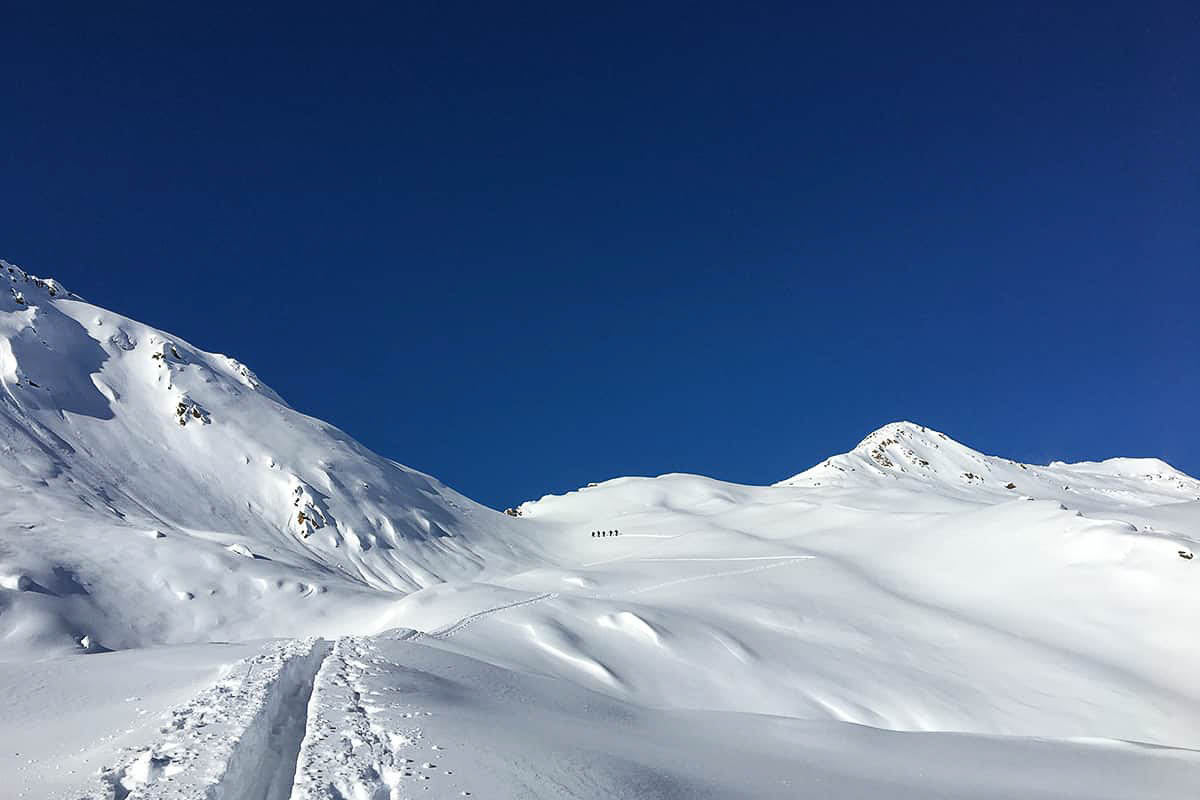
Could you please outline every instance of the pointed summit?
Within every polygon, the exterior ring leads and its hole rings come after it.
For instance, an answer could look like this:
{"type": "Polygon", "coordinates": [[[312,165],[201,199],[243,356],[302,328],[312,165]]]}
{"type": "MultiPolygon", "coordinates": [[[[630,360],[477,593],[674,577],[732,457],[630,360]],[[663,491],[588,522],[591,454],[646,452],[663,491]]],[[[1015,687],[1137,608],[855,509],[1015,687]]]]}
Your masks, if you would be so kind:
{"type": "Polygon", "coordinates": [[[988,502],[1024,496],[1077,502],[1083,496],[1099,501],[1143,505],[1150,502],[1176,502],[1200,499],[1200,482],[1158,459],[1113,458],[1101,462],[1053,463],[1044,467],[981,453],[939,431],[910,421],[898,421],[882,426],[865,437],[848,453],[837,455],[776,485],[780,486],[858,488],[893,486],[988,502]]]}

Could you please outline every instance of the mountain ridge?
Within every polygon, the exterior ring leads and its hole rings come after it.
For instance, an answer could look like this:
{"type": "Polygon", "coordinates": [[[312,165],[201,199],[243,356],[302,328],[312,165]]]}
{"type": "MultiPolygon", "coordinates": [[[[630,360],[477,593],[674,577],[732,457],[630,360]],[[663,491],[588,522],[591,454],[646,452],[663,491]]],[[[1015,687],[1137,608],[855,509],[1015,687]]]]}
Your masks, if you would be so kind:
{"type": "MultiPolygon", "coordinates": [[[[336,427],[294,410],[250,369],[229,356],[207,352],[183,339],[87,302],[52,279],[41,279],[5,261],[0,263],[9,291],[0,291],[0,456],[0,522],[16,529],[44,531],[40,536],[6,535],[0,543],[0,573],[46,592],[13,596],[6,602],[51,618],[43,630],[87,631],[110,647],[149,641],[185,641],[198,626],[214,631],[251,624],[254,612],[243,600],[259,591],[256,582],[283,582],[299,593],[405,593],[448,580],[468,579],[520,564],[541,562],[540,545],[509,518],[472,501],[432,477],[375,454],[336,427]],[[239,601],[215,602],[220,612],[184,611],[179,619],[134,630],[104,611],[108,598],[133,592],[191,599],[200,594],[189,586],[203,574],[239,601]],[[109,569],[112,547],[142,553],[149,559],[178,548],[179,562],[150,573],[109,569]],[[187,574],[187,550],[208,565],[187,574]],[[237,574],[228,575],[230,556],[237,574]]],[[[0,616],[0,639],[29,635],[14,615],[0,616]]]]}
{"type": "Polygon", "coordinates": [[[867,435],[849,452],[829,457],[810,468],[773,485],[780,486],[865,486],[878,481],[893,481],[909,487],[921,486],[961,494],[961,488],[985,489],[992,498],[1006,491],[1057,499],[1078,499],[1080,493],[1105,496],[1118,501],[1134,502],[1132,491],[1136,487],[1158,497],[1182,502],[1200,499],[1200,481],[1157,458],[1112,457],[1101,461],[1061,462],[1039,465],[983,454],[937,430],[908,420],[886,424],[867,435]],[[1110,486],[1113,480],[1125,484],[1124,488],[1110,486]]]}

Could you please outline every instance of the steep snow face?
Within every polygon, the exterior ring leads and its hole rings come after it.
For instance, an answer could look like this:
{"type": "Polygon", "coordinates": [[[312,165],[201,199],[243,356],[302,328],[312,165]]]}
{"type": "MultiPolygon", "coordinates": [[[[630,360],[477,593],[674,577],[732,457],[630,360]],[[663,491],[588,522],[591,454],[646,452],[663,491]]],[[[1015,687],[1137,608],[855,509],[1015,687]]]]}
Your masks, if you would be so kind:
{"type": "Polygon", "coordinates": [[[291,409],[246,366],[227,356],[205,352],[182,339],[89,304],[54,281],[38,278],[0,261],[5,287],[0,293],[0,515],[0,575],[42,590],[1,601],[16,604],[54,624],[25,627],[0,615],[0,642],[7,638],[65,641],[87,629],[107,647],[236,632],[240,622],[263,613],[250,598],[281,593],[290,600],[329,592],[410,591],[448,579],[462,579],[536,559],[512,519],[474,503],[430,477],[373,454],[338,429],[291,409]],[[155,605],[207,598],[203,613],[152,613],[153,623],[114,619],[119,596],[155,605]]]}
{"type": "Polygon", "coordinates": [[[980,453],[937,431],[912,422],[894,422],[871,433],[850,452],[835,456],[776,485],[787,487],[824,487],[854,489],[888,486],[990,503],[1023,495],[1092,506],[1146,505],[1200,500],[1200,482],[1156,458],[1114,458],[1099,462],[1062,463],[1056,461],[1047,466],[1027,464],[980,453]]]}

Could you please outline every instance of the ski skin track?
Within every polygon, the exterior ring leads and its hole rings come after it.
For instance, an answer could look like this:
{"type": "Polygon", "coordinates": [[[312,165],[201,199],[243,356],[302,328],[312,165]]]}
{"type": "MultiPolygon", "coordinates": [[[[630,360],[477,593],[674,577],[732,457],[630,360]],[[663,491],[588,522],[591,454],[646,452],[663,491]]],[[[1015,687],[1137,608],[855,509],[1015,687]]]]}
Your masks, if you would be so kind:
{"type": "MultiPolygon", "coordinates": [[[[171,764],[169,757],[159,754],[171,747],[168,737],[101,773],[101,790],[89,796],[89,800],[148,800],[201,797],[205,800],[237,800],[255,798],[266,800],[313,800],[325,797],[346,797],[334,782],[305,780],[298,770],[308,743],[326,738],[330,731],[319,731],[322,722],[314,712],[319,703],[318,685],[338,685],[355,695],[349,681],[326,675],[331,666],[344,669],[361,657],[363,637],[342,637],[335,640],[287,640],[272,646],[277,649],[293,644],[310,643],[306,653],[289,657],[271,683],[250,724],[237,737],[223,762],[217,765],[220,774],[202,790],[202,795],[189,795],[184,785],[190,775],[174,773],[170,782],[159,781],[169,775],[158,764],[171,764]],[[146,768],[139,771],[139,762],[146,762],[146,768]]],[[[502,612],[554,599],[559,593],[549,592],[468,615],[453,623],[430,633],[414,631],[399,637],[415,642],[425,638],[445,641],[480,619],[502,612]]],[[[198,694],[192,703],[239,675],[251,678],[258,660],[271,653],[270,649],[259,655],[232,665],[226,678],[198,694]]],[[[363,711],[359,734],[366,740],[378,739],[363,711]]],[[[357,775],[358,787],[382,776],[357,775]]],[[[386,797],[386,787],[379,782],[377,796],[386,797]]],[[[182,709],[174,709],[170,716],[178,717],[182,709]]],[[[372,751],[387,750],[379,743],[372,751]]],[[[350,706],[356,706],[359,698],[353,697],[350,706]]]]}
{"type": "Polygon", "coordinates": [[[233,664],[225,677],[196,695],[192,700],[168,713],[169,722],[161,730],[164,735],[150,747],[133,752],[120,763],[100,772],[100,789],[85,797],[89,800],[271,800],[289,800],[301,741],[308,727],[308,710],[316,676],[335,645],[326,639],[273,641],[260,654],[233,664]],[[261,696],[246,696],[264,670],[270,673],[261,696]],[[231,728],[223,738],[206,730],[224,725],[231,728]]]}
{"type": "Polygon", "coordinates": [[[522,600],[498,606],[468,615],[451,624],[424,635],[429,638],[439,640],[448,639],[477,621],[497,613],[530,605],[557,598],[560,594],[556,592],[547,592],[522,600]]]}

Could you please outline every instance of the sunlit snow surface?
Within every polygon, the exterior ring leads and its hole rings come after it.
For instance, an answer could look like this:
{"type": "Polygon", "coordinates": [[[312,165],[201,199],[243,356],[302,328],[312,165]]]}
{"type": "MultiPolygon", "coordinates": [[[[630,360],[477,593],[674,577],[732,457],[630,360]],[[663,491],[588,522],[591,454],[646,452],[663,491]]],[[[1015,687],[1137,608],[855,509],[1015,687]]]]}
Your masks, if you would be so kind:
{"type": "MultiPolygon", "coordinates": [[[[60,286],[0,263],[0,662],[0,795],[26,798],[791,797],[868,798],[1195,797],[1200,789],[1200,558],[1200,483],[1153,458],[1039,466],[984,455],[912,422],[886,425],[855,448],[771,487],[740,486],[691,475],[617,479],[521,505],[518,518],[488,510],[428,477],[371,453],[336,428],[291,409],[243,365],[82,301],[60,286]]],[[[381,425],[396,405],[380,396],[381,425]]]]}

